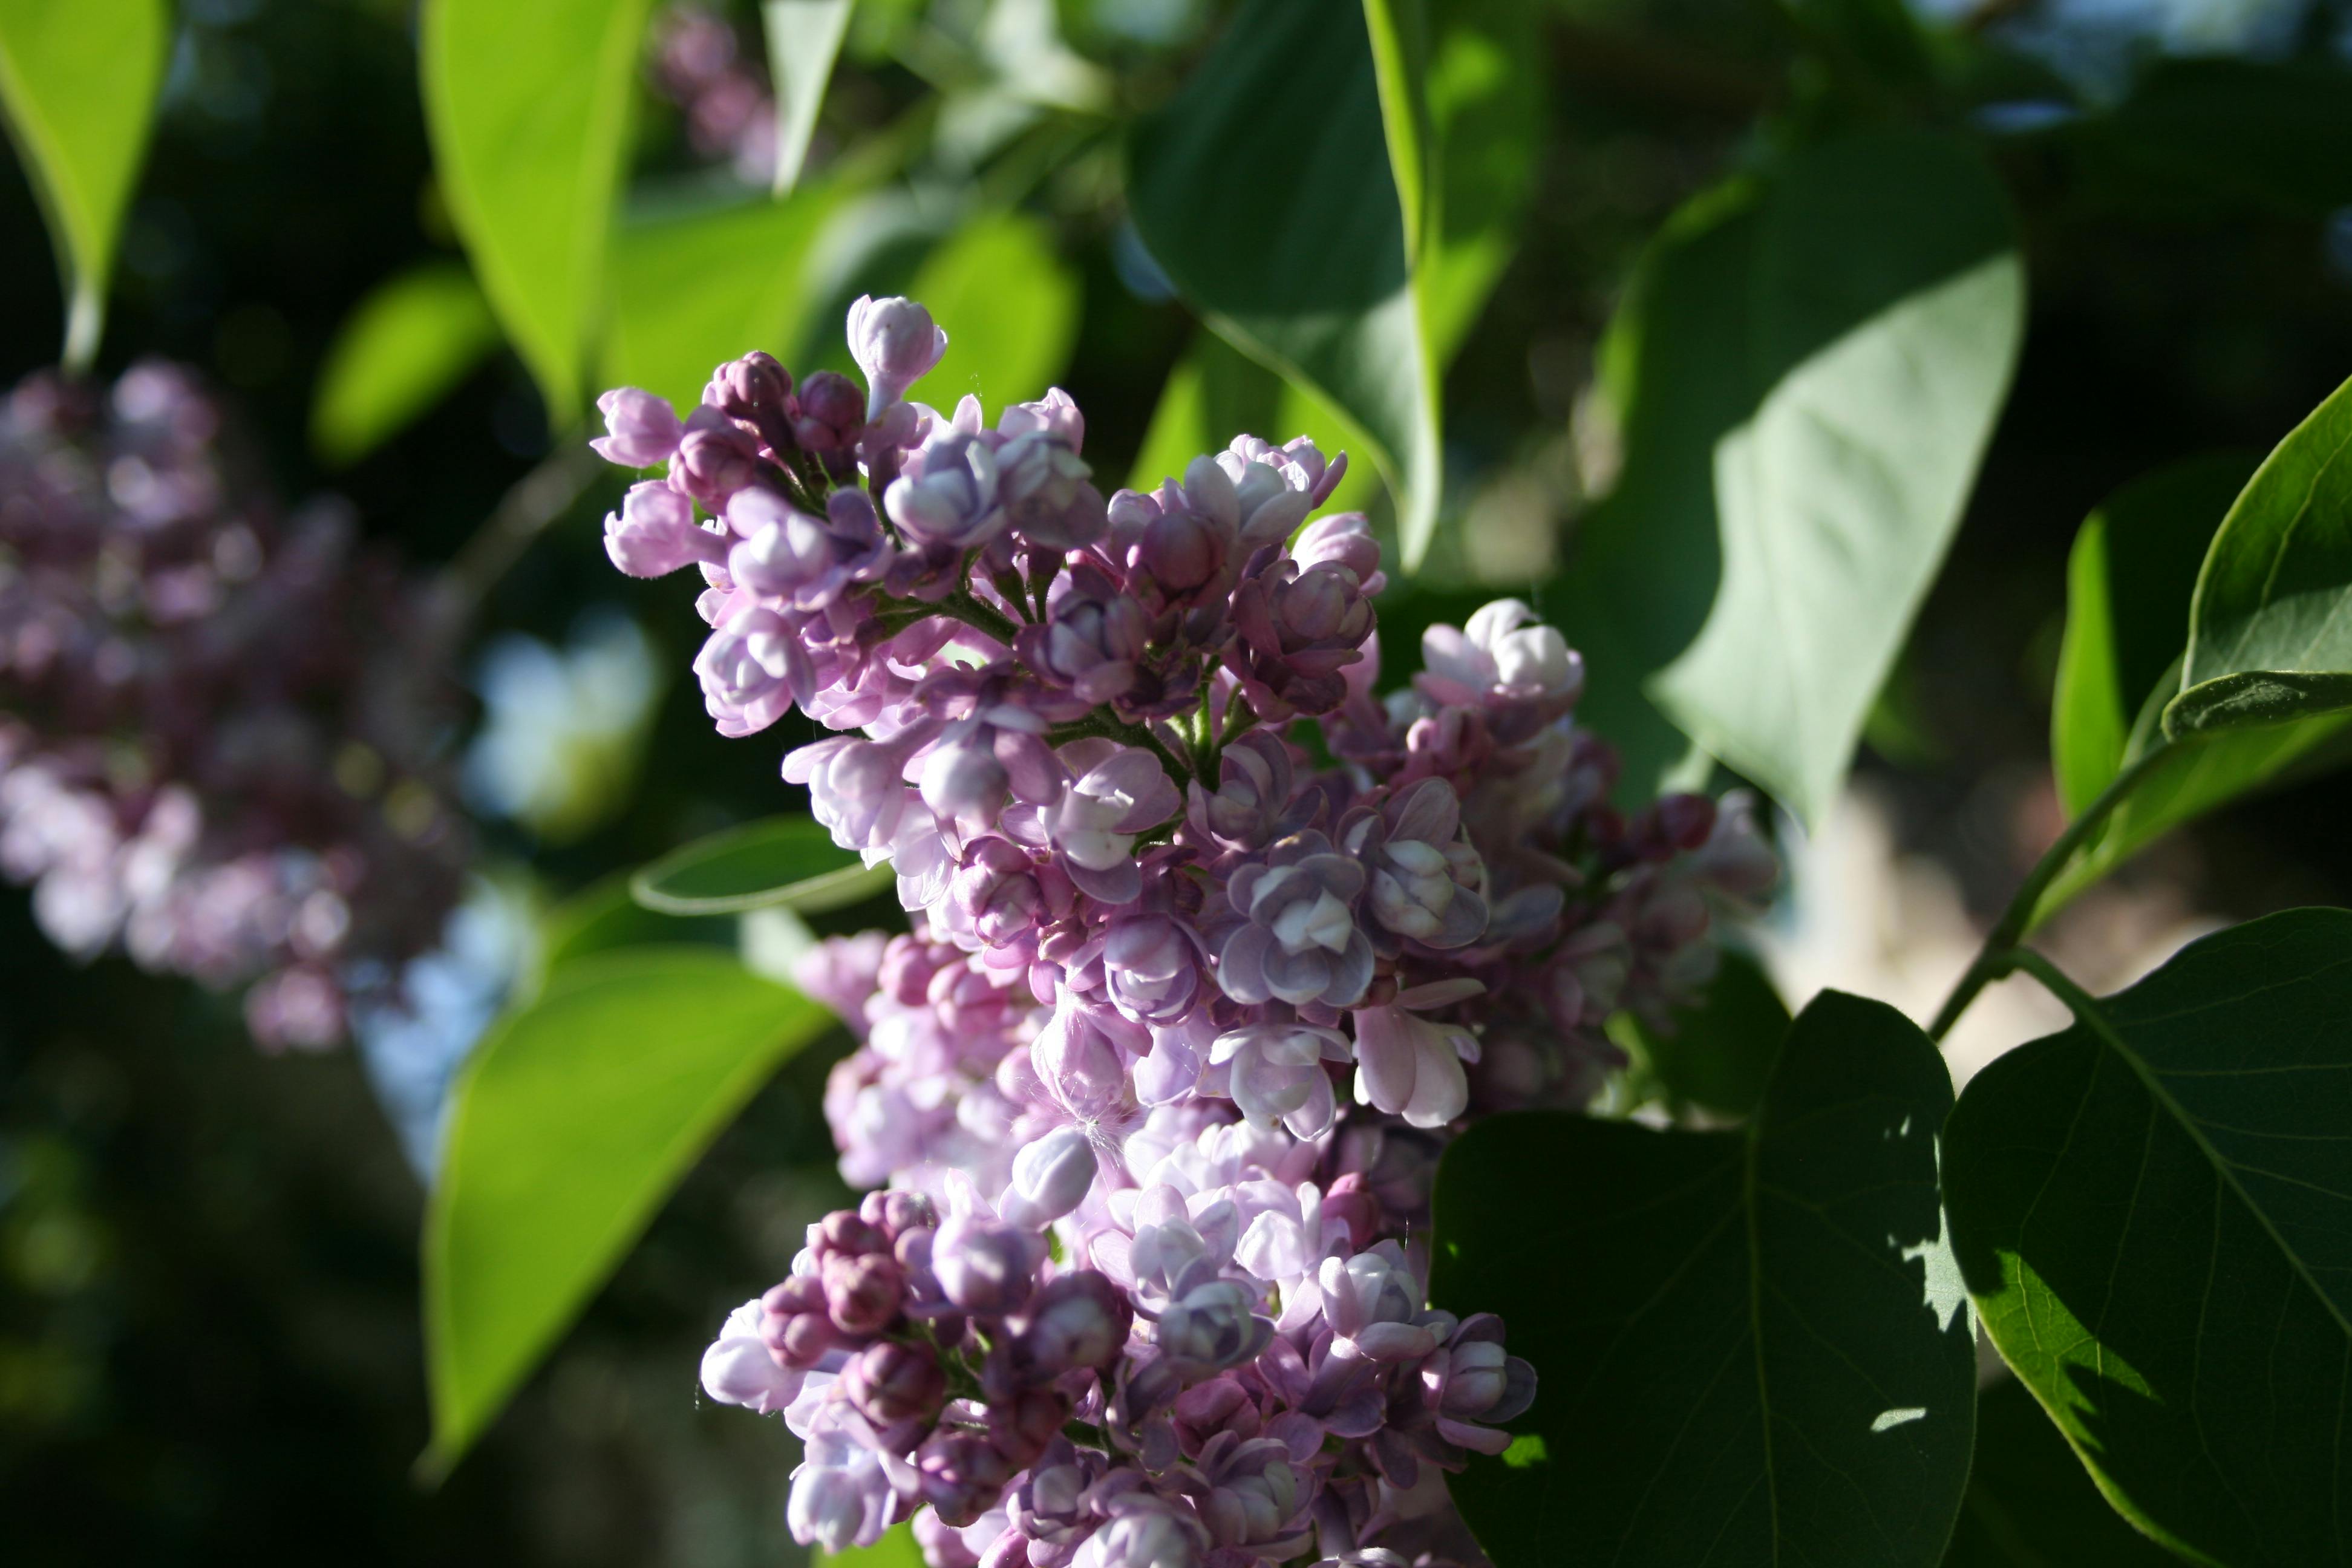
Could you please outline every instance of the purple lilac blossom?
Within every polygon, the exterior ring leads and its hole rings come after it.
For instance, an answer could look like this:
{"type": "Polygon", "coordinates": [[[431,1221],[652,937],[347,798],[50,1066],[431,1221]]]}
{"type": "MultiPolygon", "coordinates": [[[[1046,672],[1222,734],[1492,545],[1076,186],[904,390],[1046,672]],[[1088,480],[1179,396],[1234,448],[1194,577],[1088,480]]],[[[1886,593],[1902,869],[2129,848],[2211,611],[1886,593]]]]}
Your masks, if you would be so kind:
{"type": "MultiPolygon", "coordinates": [[[[318,501],[283,518],[216,402],[189,371],[148,360],[108,387],[37,373],[0,402],[0,876],[32,887],[34,916],[54,942],[81,958],[118,946],[142,968],[245,991],[247,1026],[264,1048],[320,1048],[343,1040],[355,1013],[400,1009],[402,966],[434,946],[460,894],[469,840],[452,779],[457,690],[442,621],[427,591],[359,545],[355,521],[340,502],[318,501]]],[[[623,409],[629,458],[659,445],[658,422],[623,409]]]]}
{"type": "Polygon", "coordinates": [[[748,734],[795,704],[836,733],[792,752],[783,768],[841,844],[896,866],[912,931],[820,944],[801,962],[806,988],[840,1010],[860,1044],[830,1077],[824,1103],[847,1181],[883,1189],[814,1228],[789,1279],[730,1317],[704,1361],[710,1396],[782,1416],[807,1447],[788,1513],[796,1536],[839,1550],[907,1518],[934,1568],[1237,1568],[1303,1558],[1361,1564],[1472,1561],[1444,1478],[1502,1445],[1538,1392],[1497,1319],[1430,1309],[1424,1236],[1436,1154],[1475,1110],[1587,1103],[1615,1059],[1602,1026],[1620,1011],[1660,1017],[1706,985],[1718,922],[1751,912],[1778,873],[1745,805],[1672,795],[1627,816],[1610,806],[1614,753],[1574,724],[1583,668],[1562,635],[1509,599],[1426,635],[1422,672],[1379,698],[1380,547],[1361,515],[1317,516],[1345,459],[1244,437],[1148,492],[1094,490],[1076,406],[1059,390],[986,421],[971,397],[949,415],[902,400],[945,341],[919,305],[861,299],[848,326],[869,394],[747,356],[681,420],[619,394],[606,403],[616,461],[677,443],[657,486],[677,500],[615,521],[619,564],[699,563],[712,638],[698,666],[720,729],[748,734]]]}

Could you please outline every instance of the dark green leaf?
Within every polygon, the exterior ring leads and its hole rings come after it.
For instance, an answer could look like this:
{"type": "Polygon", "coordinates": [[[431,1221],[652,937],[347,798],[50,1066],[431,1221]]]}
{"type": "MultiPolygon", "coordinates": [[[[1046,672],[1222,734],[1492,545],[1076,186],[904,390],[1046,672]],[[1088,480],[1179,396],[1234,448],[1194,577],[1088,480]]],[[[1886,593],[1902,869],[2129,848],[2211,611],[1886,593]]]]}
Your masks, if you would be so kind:
{"type": "Polygon", "coordinates": [[[630,889],[635,873],[623,872],[605,877],[546,910],[540,922],[540,969],[542,978],[587,955],[629,947],[688,942],[708,944],[735,951],[741,923],[733,914],[685,918],[656,912],[637,902],[630,889]]]}
{"type": "Polygon", "coordinates": [[[2138,1531],[2112,1509],[2055,1426],[2020,1382],[2004,1378],[1979,1395],[1974,1462],[1955,1536],[1943,1562],[1945,1568],[2165,1568],[2179,1560],[2138,1531]]]}
{"type": "Polygon", "coordinates": [[[1594,674],[1591,720],[1628,747],[1627,788],[1646,793],[1684,752],[1665,721],[1815,821],[1835,797],[1863,725],[1956,528],[2013,365],[2022,321],[2022,278],[2000,185],[1965,144],[1924,133],[1887,133],[1809,149],[1770,174],[1699,197],[1666,226],[1603,347],[1603,382],[1623,424],[1624,466],[1617,488],[1586,520],[1563,603],[1594,674]]]}
{"type": "Polygon", "coordinates": [[[427,0],[421,20],[420,63],[427,120],[441,190],[487,296],[540,385],[552,422],[566,423],[583,409],[591,349],[603,312],[605,258],[650,0],[427,0]]]}
{"type": "Polygon", "coordinates": [[[1440,481],[1435,368],[1411,271],[1372,56],[1360,0],[1250,0],[1170,106],[1141,124],[1133,138],[1130,198],[1138,228],[1155,258],[1220,335],[1342,411],[1365,437],[1364,450],[1397,493],[1407,568],[1416,564],[1433,528],[1440,481]]]}
{"type": "Polygon", "coordinates": [[[893,874],[887,863],[868,868],[855,853],[838,848],[824,827],[807,816],[782,816],[742,826],[693,842],[641,869],[631,880],[631,892],[640,905],[669,915],[707,915],[737,912],[769,906],[783,906],[803,914],[817,913],[858,902],[889,884],[893,874]]]}
{"type": "Polygon", "coordinates": [[[2179,462],[2125,486],[2094,510],[2079,530],[2069,560],[2067,616],[2053,701],[2052,752],[2061,801],[2070,817],[2090,804],[2121,770],[2135,719],[2150,694],[2168,676],[2177,687],[2177,668],[2197,575],[2221,520],[2254,469],[2254,458],[2236,454],[2219,454],[2179,462]]]}
{"type": "Polygon", "coordinates": [[[365,456],[437,403],[481,363],[500,341],[498,325],[468,271],[454,263],[427,263],[388,280],[364,298],[340,328],[320,374],[311,414],[311,441],[321,460],[331,467],[345,466],[365,456]]]}
{"type": "Polygon", "coordinates": [[[2000,1058],[1971,1081],[1947,1131],[1944,1165],[1955,1248],[1990,1337],[2116,1501],[2148,1531],[2201,1560],[2234,1565],[2343,1563],[2352,1548],[2341,1521],[2352,1499],[2346,1392],[2352,1375],[2352,910],[2305,909],[2202,938],[2130,990],[2103,1000],[2071,995],[2076,1026],[2000,1058]]]}
{"type": "Polygon", "coordinates": [[[824,1032],[830,1016],[787,987],[752,975],[730,955],[705,948],[644,948],[583,960],[557,973],[537,999],[499,1021],[471,1058],[454,1095],[445,1161],[429,1208],[424,1242],[425,1304],[435,1434],[423,1468],[446,1474],[582,1309],[709,1142],[788,1056],[824,1032]]]}
{"type": "Polygon", "coordinates": [[[1651,1069],[1673,1101],[1693,1103],[1724,1115],[1747,1115],[1759,1103],[1791,1019],[1787,1005],[1760,963],[1746,952],[1727,950],[1701,1005],[1677,1011],[1671,1032],[1635,1025],[1638,1044],[1651,1069]]]}
{"type": "Polygon", "coordinates": [[[923,261],[909,289],[950,332],[949,348],[924,384],[926,398],[946,410],[965,392],[981,395],[991,411],[1042,395],[1066,368],[1076,334],[1082,298],[1077,273],[1059,255],[1051,231],[1039,220],[1020,212],[1002,211],[984,215],[967,224],[923,261]]]}
{"type": "Polygon", "coordinates": [[[835,59],[840,52],[850,17],[853,0],[762,0],[761,8],[776,112],[776,165],[773,188],[779,195],[790,193],[799,178],[835,59]]]}
{"type": "Polygon", "coordinates": [[[96,354],[117,240],[133,192],[166,63],[172,22],[164,0],[0,0],[0,107],[42,206],[68,288],[67,335],[62,356],[68,369],[86,371],[96,354]]]}
{"type": "Polygon", "coordinates": [[[782,201],[759,200],[680,212],[633,214],[615,232],[612,258],[614,306],[602,368],[605,380],[644,388],[685,409],[698,403],[715,366],[758,348],[787,360],[805,326],[809,295],[803,272],[813,244],[842,198],[836,187],[818,183],[782,201]]]}
{"type": "Polygon", "coordinates": [[[1476,1125],[1446,1152],[1436,1186],[1433,1298],[1448,1310],[1501,1313],[1512,1349],[1537,1365],[1538,1395],[1511,1451],[1455,1479],[1453,1493],[1498,1568],[1591,1562],[1679,1568],[1696,1563],[1928,1565],[1941,1558],[1966,1480],[1973,1426],[1974,1359],[1964,1300],[1942,1233],[1937,1188],[1937,1137],[1952,1098],[1943,1064],[1918,1028],[1885,1005],[1828,992],[1796,1019],[1755,1120],[1737,1132],[1666,1132],[1562,1113],[1504,1115],[1476,1125]]]}

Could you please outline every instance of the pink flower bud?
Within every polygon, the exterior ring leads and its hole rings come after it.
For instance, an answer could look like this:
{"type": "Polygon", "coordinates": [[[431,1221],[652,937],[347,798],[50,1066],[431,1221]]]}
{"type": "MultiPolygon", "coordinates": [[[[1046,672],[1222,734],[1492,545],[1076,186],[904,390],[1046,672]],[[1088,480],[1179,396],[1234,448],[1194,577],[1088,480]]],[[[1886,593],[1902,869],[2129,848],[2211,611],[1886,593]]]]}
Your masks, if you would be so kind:
{"type": "Polygon", "coordinates": [[[683,427],[676,412],[666,401],[637,388],[618,388],[601,395],[597,405],[604,417],[608,435],[592,440],[589,445],[608,461],[621,467],[641,468],[667,461],[678,451],[683,427]]]}
{"type": "Polygon", "coordinates": [[[726,559],[726,540],[695,522],[692,504],[685,496],[658,482],[645,482],[633,486],[625,494],[621,510],[605,519],[605,548],[615,566],[631,576],[655,578],[698,563],[719,563],[726,559]]]}
{"type": "Polygon", "coordinates": [[[909,387],[936,366],[948,346],[948,335],[921,305],[902,298],[874,299],[863,295],[851,305],[846,321],[850,353],[869,383],[866,415],[870,420],[889,405],[900,401],[909,387]]]}

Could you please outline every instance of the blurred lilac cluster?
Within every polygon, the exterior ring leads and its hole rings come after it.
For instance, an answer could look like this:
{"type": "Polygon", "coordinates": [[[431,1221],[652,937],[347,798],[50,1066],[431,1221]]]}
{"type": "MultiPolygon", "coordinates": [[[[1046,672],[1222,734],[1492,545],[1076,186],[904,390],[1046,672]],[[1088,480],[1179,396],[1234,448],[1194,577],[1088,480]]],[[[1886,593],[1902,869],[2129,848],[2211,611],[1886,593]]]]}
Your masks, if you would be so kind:
{"type": "Polygon", "coordinates": [[[721,731],[754,733],[794,706],[835,732],[784,760],[840,844],[894,865],[912,933],[835,941],[813,952],[800,978],[860,1036],[826,1096],[846,1178],[888,1190],[815,1227],[789,1279],[732,1316],[703,1367],[713,1397],[782,1414],[807,1445],[789,1509],[795,1535],[839,1550],[908,1517],[940,1568],[1236,1568],[1302,1556],[1360,1564],[1476,1561],[1444,1487],[1471,1451],[1499,1453],[1535,1385],[1491,1315],[1462,1319],[1427,1306],[1427,1212],[1434,1156],[1473,1110],[1585,1103],[1615,1058],[1601,1026],[1621,1009],[1660,1019],[1708,981],[1717,912],[1748,909],[1778,876],[1743,802],[1670,795],[1628,817],[1610,806],[1614,755],[1573,723],[1581,661],[1516,600],[1424,635],[1421,673],[1378,699],[1381,552],[1362,515],[1314,516],[1344,468],[1302,438],[1279,447],[1245,436],[1150,492],[1099,493],[1082,458],[1083,419],[1061,392],[986,420],[969,396],[949,416],[904,397],[942,353],[946,334],[912,301],[859,300],[848,330],[866,390],[825,372],[798,383],[763,353],[722,365],[689,416],[630,389],[604,397],[609,459],[667,472],[634,487],[606,529],[614,562],[638,576],[698,566],[709,636],[695,667],[721,731]]]}
{"type": "Polygon", "coordinates": [[[425,653],[424,603],[386,564],[357,551],[354,523],[339,505],[314,505],[280,523],[266,488],[236,458],[216,404],[185,370],[148,361],[107,388],[38,373],[13,389],[0,408],[0,874],[32,886],[35,917],[60,948],[88,957],[117,942],[142,967],[225,987],[252,983],[245,1010],[255,1038],[268,1048],[323,1047],[341,1039],[354,999],[392,983],[396,964],[433,943],[459,891],[467,836],[448,804],[437,761],[453,717],[441,664],[425,653]]]}
{"type": "Polygon", "coordinates": [[[715,8],[691,1],[668,6],[656,20],[651,77],[656,90],[682,112],[689,144],[701,157],[727,160],[740,180],[763,187],[773,178],[777,152],[775,106],[764,75],[741,60],[741,42],[733,25],[715,8]]]}

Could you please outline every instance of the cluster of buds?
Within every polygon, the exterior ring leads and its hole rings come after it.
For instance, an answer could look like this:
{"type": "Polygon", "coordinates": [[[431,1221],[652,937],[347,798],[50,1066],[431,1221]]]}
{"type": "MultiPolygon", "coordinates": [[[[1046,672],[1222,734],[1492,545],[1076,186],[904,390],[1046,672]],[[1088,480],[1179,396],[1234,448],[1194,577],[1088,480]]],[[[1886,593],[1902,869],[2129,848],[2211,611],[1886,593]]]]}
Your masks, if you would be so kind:
{"type": "Polygon", "coordinates": [[[218,405],[186,371],[145,362],[107,389],[36,374],[0,404],[0,874],[32,888],[35,917],[60,948],[88,957],[117,943],[142,967],[246,992],[247,1023],[264,1047],[322,1047],[342,1038],[352,1003],[392,984],[401,963],[433,944],[460,890],[467,840],[442,770],[455,690],[441,662],[422,655],[428,605],[383,562],[361,552],[346,510],[317,504],[284,521],[232,447],[218,405]]]}
{"type": "Polygon", "coordinates": [[[946,334],[912,301],[859,300],[848,325],[865,390],[827,373],[799,382],[761,353],[723,365],[688,417],[635,390],[606,395],[607,458],[650,469],[607,523],[608,553],[639,576],[697,566],[709,637],[695,666],[720,731],[749,735],[795,707],[834,732],[783,761],[838,843],[894,868],[912,931],[824,943],[799,975],[860,1037],[826,1091],[845,1177],[886,1192],[820,1227],[790,1281],[735,1315],[704,1370],[713,1396],[782,1413],[808,1445],[789,1511],[795,1534],[838,1550],[907,1517],[937,1568],[1236,1568],[1316,1554],[1338,1563],[1475,1561],[1443,1481],[1474,1452],[1498,1453],[1535,1387],[1496,1319],[1432,1310],[1423,1244],[1434,1158],[1475,1109],[1585,1103],[1615,1058],[1601,1025],[1622,1010],[1663,1021],[1706,983],[1717,916],[1748,909],[1778,875],[1744,803],[1679,795],[1620,813],[1612,752],[1574,724],[1581,661],[1516,600],[1425,634],[1421,672],[1382,698],[1373,601],[1387,581],[1364,517],[1317,514],[1345,467],[1303,438],[1278,447],[1246,436],[1150,491],[1101,495],[1082,456],[1084,420],[1059,391],[987,420],[972,397],[947,416],[906,397],[942,353],[946,334]]]}

